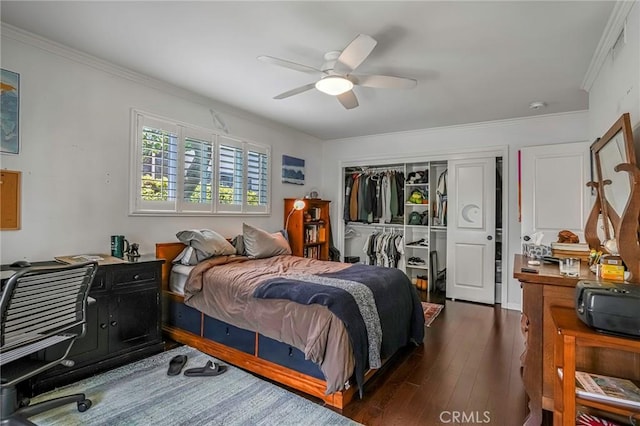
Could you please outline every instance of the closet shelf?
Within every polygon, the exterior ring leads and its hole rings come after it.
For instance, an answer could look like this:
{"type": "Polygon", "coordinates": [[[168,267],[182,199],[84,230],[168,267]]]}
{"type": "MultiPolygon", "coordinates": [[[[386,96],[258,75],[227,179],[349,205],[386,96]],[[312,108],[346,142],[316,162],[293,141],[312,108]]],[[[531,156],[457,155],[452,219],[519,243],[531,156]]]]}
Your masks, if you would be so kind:
{"type": "Polygon", "coordinates": [[[423,203],[417,204],[419,203],[405,203],[405,206],[423,206],[428,207],[429,205],[429,203],[423,203]]]}
{"type": "Polygon", "coordinates": [[[347,221],[346,226],[359,226],[373,228],[397,228],[401,230],[404,226],[403,224],[395,223],[376,223],[354,222],[348,222],[347,221]]]}
{"type": "Polygon", "coordinates": [[[406,266],[407,268],[416,269],[427,270],[429,269],[427,265],[415,265],[407,264],[406,266]]]}
{"type": "Polygon", "coordinates": [[[427,225],[405,225],[406,228],[419,229],[429,230],[429,226],[427,225]]]}
{"type": "Polygon", "coordinates": [[[405,187],[422,187],[429,186],[429,183],[409,183],[405,184],[405,187]]]}

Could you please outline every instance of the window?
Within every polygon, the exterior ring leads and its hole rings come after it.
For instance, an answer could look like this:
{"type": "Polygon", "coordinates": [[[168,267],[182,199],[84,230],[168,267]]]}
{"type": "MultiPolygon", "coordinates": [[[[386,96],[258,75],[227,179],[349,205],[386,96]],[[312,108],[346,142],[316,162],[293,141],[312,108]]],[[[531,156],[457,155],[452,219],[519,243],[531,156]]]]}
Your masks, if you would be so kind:
{"type": "Polygon", "coordinates": [[[266,213],[270,212],[269,178],[270,174],[270,148],[224,135],[219,135],[210,130],[198,128],[134,110],[132,114],[133,140],[131,182],[131,213],[148,215],[179,214],[188,215],[266,213]]]}

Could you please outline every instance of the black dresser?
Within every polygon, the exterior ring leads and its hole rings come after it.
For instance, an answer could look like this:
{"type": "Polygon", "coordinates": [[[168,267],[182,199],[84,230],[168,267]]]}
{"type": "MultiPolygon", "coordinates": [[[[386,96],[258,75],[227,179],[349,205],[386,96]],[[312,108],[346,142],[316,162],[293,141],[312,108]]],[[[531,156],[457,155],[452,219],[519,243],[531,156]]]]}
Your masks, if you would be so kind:
{"type": "MultiPolygon", "coordinates": [[[[100,265],[88,296],[93,299],[87,308],[87,331],[85,336],[75,342],[67,359],[72,360],[74,365],[70,367],[60,365],[32,378],[19,387],[24,396],[32,396],[118,366],[162,352],[164,348],[161,331],[161,267],[165,260],[150,256],[143,256],[133,261],[100,265]]],[[[37,356],[45,359],[52,359],[57,355],[54,348],[40,352],[37,356]]],[[[56,262],[35,262],[32,266],[58,265],[56,262]]],[[[3,265],[2,270],[17,269],[3,265]]]]}

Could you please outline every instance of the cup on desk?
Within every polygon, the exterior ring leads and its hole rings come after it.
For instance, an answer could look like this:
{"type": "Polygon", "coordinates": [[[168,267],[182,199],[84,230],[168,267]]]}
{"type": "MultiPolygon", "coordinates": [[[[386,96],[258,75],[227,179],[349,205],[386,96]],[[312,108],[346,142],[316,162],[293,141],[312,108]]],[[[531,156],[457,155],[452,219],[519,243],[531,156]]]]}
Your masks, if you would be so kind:
{"type": "Polygon", "coordinates": [[[129,251],[129,244],[124,235],[111,235],[111,255],[115,257],[122,258],[124,257],[124,253],[129,251]]]}
{"type": "Polygon", "coordinates": [[[561,258],[559,264],[561,274],[570,277],[578,277],[580,273],[580,258],[561,258]]]}

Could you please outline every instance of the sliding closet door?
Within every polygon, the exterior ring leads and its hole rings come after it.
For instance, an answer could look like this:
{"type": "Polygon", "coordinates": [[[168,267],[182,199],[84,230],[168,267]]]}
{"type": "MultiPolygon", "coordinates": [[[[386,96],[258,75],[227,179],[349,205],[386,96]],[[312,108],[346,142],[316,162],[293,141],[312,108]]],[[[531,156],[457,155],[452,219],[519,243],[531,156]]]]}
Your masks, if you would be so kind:
{"type": "Polygon", "coordinates": [[[447,288],[446,293],[448,298],[493,304],[495,299],[495,194],[496,161],[494,157],[487,158],[449,161],[448,181],[447,276],[447,288]]]}

